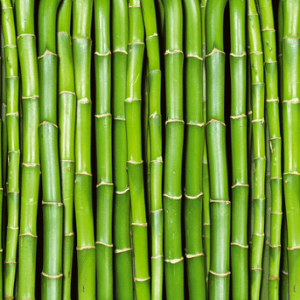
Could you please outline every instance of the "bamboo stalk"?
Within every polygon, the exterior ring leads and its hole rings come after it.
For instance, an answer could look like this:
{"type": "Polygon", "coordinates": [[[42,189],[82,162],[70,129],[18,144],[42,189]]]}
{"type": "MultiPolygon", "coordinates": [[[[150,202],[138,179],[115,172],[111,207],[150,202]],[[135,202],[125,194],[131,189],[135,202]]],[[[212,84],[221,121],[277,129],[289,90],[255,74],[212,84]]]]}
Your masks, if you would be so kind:
{"type": "Polygon", "coordinates": [[[64,219],[63,258],[63,299],[67,300],[71,299],[71,286],[74,244],[73,214],[74,188],[74,177],[75,145],[74,141],[75,137],[75,125],[76,103],[76,99],[74,81],[74,69],[73,65],[72,40],[70,33],[72,5],[72,0],[63,0],[59,8],[57,24],[57,48],[59,60],[58,69],[58,80],[59,120],[59,142],[61,175],[62,185],[62,196],[64,207],[64,219]]]}
{"type": "Polygon", "coordinates": [[[207,75],[207,138],[210,178],[210,186],[211,232],[212,241],[211,246],[211,262],[209,284],[209,295],[210,299],[229,299],[230,265],[229,261],[230,251],[230,211],[231,207],[229,199],[225,133],[224,112],[224,84],[225,54],[223,50],[223,25],[224,11],[227,0],[218,1],[216,0],[209,0],[207,7],[206,31],[207,35],[207,53],[206,57],[207,75]]]}
{"type": "Polygon", "coordinates": [[[40,118],[39,131],[41,158],[43,197],[42,206],[43,204],[44,249],[42,279],[42,299],[61,299],[62,293],[62,244],[63,222],[63,209],[61,199],[58,140],[57,111],[57,65],[56,42],[56,21],[57,11],[60,0],[47,1],[41,0],[39,3],[39,66],[40,98],[40,118]]]}
{"type": "Polygon", "coordinates": [[[127,169],[127,148],[126,135],[125,112],[124,101],[126,97],[126,83],[128,48],[128,6],[126,0],[113,0],[111,4],[112,6],[112,45],[113,53],[112,57],[113,77],[112,83],[113,109],[113,171],[115,187],[114,204],[114,242],[115,252],[114,257],[115,287],[117,299],[133,299],[133,285],[131,256],[130,225],[130,203],[128,182],[127,169]]]}
{"type": "Polygon", "coordinates": [[[37,221],[37,213],[39,189],[40,170],[38,129],[39,121],[39,85],[36,46],[36,39],[34,33],[34,1],[30,0],[16,0],[16,6],[17,42],[22,80],[22,97],[23,119],[23,153],[21,191],[21,212],[19,242],[19,299],[35,299],[35,281],[36,259],[37,231],[36,225],[37,221]]]}
{"type": "Polygon", "coordinates": [[[298,226],[300,214],[300,194],[299,189],[300,185],[299,152],[297,141],[300,135],[300,111],[299,76],[300,68],[299,64],[300,58],[300,42],[299,38],[300,30],[299,14],[300,10],[300,2],[291,0],[283,2],[283,13],[284,17],[282,46],[283,54],[283,82],[284,86],[283,91],[282,111],[283,121],[284,159],[284,168],[283,172],[285,203],[286,207],[288,236],[288,258],[289,280],[289,300],[300,299],[300,289],[297,284],[298,278],[297,271],[300,267],[300,237],[298,231],[298,226]]]}
{"type": "Polygon", "coordinates": [[[148,265],[147,225],[146,215],[144,186],[142,153],[141,98],[141,86],[143,61],[144,47],[144,30],[142,14],[139,0],[129,0],[129,28],[128,51],[127,86],[125,105],[128,157],[128,171],[132,213],[132,226],[134,250],[135,262],[135,286],[137,299],[150,299],[150,281],[148,265]]]}
{"type": "Polygon", "coordinates": [[[180,0],[164,0],[166,41],[165,48],[165,74],[166,96],[166,138],[164,180],[163,198],[164,212],[164,247],[165,267],[166,295],[168,299],[184,299],[184,264],[182,255],[181,218],[181,209],[182,189],[181,185],[182,163],[184,131],[183,110],[183,44],[183,26],[182,5],[180,0]]]}
{"type": "Polygon", "coordinates": [[[202,106],[202,42],[201,19],[200,5],[199,1],[184,0],[185,14],[185,34],[186,40],[185,44],[186,60],[186,88],[185,92],[186,100],[186,120],[187,124],[186,135],[185,178],[184,216],[185,222],[185,230],[187,269],[189,295],[191,299],[206,299],[205,262],[203,251],[202,238],[202,200],[203,196],[202,181],[202,170],[203,148],[204,128],[202,106]]]}
{"type": "Polygon", "coordinates": [[[230,60],[231,78],[231,91],[232,95],[231,106],[231,121],[232,177],[232,227],[231,258],[232,280],[232,299],[248,299],[248,249],[247,232],[248,210],[248,200],[249,190],[247,160],[247,126],[246,103],[246,79],[247,75],[246,52],[245,14],[246,10],[245,2],[233,0],[229,0],[230,10],[231,48],[230,60]]]}
{"type": "Polygon", "coordinates": [[[78,274],[78,299],[95,299],[96,295],[96,273],[94,225],[92,202],[92,185],[91,162],[91,105],[92,107],[90,86],[91,50],[92,43],[91,38],[91,29],[93,0],[75,0],[73,4],[73,49],[75,77],[75,88],[77,99],[76,128],[75,137],[75,212],[77,232],[77,248],[78,274]]]}
{"type": "Polygon", "coordinates": [[[110,36],[110,1],[105,1],[95,0],[95,26],[96,46],[95,50],[96,90],[96,137],[97,159],[97,222],[96,249],[97,271],[97,299],[113,299],[113,263],[112,258],[113,254],[112,235],[113,194],[112,171],[112,149],[111,132],[112,122],[111,107],[110,103],[111,99],[111,59],[110,36]]]}
{"type": "Polygon", "coordinates": [[[19,103],[19,88],[18,65],[18,57],[16,41],[16,34],[14,16],[10,0],[1,0],[2,16],[2,25],[4,36],[4,45],[6,69],[7,109],[6,119],[7,123],[8,153],[8,182],[7,203],[8,215],[7,234],[4,271],[4,292],[6,298],[13,297],[16,271],[17,249],[19,226],[19,176],[20,158],[19,135],[19,115],[18,111],[19,103]]]}
{"type": "Polygon", "coordinates": [[[151,289],[151,299],[163,299],[163,217],[162,194],[162,177],[163,171],[162,148],[162,133],[161,96],[161,75],[160,64],[159,37],[154,0],[142,0],[143,17],[146,33],[146,41],[149,69],[149,116],[150,150],[150,159],[148,159],[150,164],[150,185],[151,189],[150,194],[151,226],[151,239],[152,243],[151,260],[152,282],[151,289]]]}

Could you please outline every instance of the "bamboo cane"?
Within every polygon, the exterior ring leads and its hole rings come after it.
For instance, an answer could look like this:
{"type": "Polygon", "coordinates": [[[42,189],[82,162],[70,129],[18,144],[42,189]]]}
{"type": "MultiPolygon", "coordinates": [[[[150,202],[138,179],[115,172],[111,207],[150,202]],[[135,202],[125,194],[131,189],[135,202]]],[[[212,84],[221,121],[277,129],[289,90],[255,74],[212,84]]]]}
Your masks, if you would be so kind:
{"type": "Polygon", "coordinates": [[[131,248],[130,236],[129,232],[130,228],[130,203],[127,170],[127,150],[126,135],[125,112],[124,101],[126,97],[126,83],[128,48],[128,8],[126,0],[113,0],[111,4],[112,6],[112,45],[113,53],[112,57],[113,77],[112,83],[113,109],[113,167],[113,171],[115,187],[114,204],[114,242],[115,252],[114,257],[115,287],[117,299],[133,299],[133,282],[132,277],[131,248]]]}
{"type": "Polygon", "coordinates": [[[23,120],[23,151],[21,191],[21,212],[19,242],[19,299],[35,299],[35,281],[36,259],[37,231],[36,225],[39,189],[40,170],[38,129],[39,121],[39,90],[38,71],[36,49],[36,41],[34,33],[34,1],[30,0],[16,0],[16,6],[17,42],[22,80],[22,98],[23,120]]]}
{"type": "Polygon", "coordinates": [[[64,223],[63,254],[63,299],[67,300],[71,299],[71,287],[74,241],[73,216],[74,186],[74,174],[75,146],[74,142],[75,136],[75,125],[76,99],[74,83],[74,70],[73,66],[72,39],[70,35],[72,4],[72,0],[63,0],[59,8],[57,26],[57,48],[59,60],[58,69],[58,80],[59,120],[59,134],[60,160],[62,187],[62,196],[64,207],[64,223]]]}
{"type": "Polygon", "coordinates": [[[165,48],[165,73],[166,95],[166,138],[163,201],[164,209],[164,247],[165,267],[166,295],[168,299],[184,299],[184,264],[182,255],[181,220],[181,204],[182,192],[181,183],[182,161],[184,132],[183,109],[183,45],[183,33],[182,6],[181,1],[164,0],[166,41],[165,48]]]}
{"type": "Polygon", "coordinates": [[[207,37],[207,53],[206,57],[207,75],[207,138],[210,178],[210,186],[211,232],[211,262],[209,284],[209,295],[210,299],[229,299],[230,266],[229,262],[230,250],[230,211],[231,207],[229,199],[225,135],[224,110],[224,78],[225,54],[223,51],[223,25],[224,11],[227,0],[218,1],[216,0],[209,0],[207,7],[206,29],[207,37]]]}
{"type": "Polygon", "coordinates": [[[56,42],[56,21],[57,11],[60,0],[47,1],[41,0],[39,3],[39,62],[40,102],[40,118],[39,131],[41,158],[43,197],[42,205],[43,205],[44,252],[43,259],[42,284],[42,299],[61,299],[62,293],[62,244],[63,222],[63,209],[61,201],[60,177],[58,145],[57,106],[57,65],[56,42]]]}
{"type": "Polygon", "coordinates": [[[300,30],[300,20],[299,22],[300,5],[299,1],[283,1],[283,17],[284,15],[282,44],[283,56],[283,96],[282,105],[283,127],[284,151],[284,169],[283,173],[285,201],[287,218],[288,238],[288,259],[289,281],[289,300],[300,299],[300,289],[297,284],[298,272],[300,265],[300,237],[298,233],[298,226],[300,214],[300,203],[299,199],[300,195],[299,189],[300,185],[299,152],[297,140],[300,134],[300,113],[299,76],[300,68],[299,64],[300,58],[300,42],[299,38],[300,30]]]}
{"type": "Polygon", "coordinates": [[[150,195],[151,201],[150,205],[151,215],[151,227],[152,239],[151,264],[152,278],[151,299],[162,299],[163,295],[163,218],[162,195],[162,177],[163,171],[162,148],[162,127],[161,123],[162,119],[161,112],[161,75],[160,64],[159,39],[158,30],[154,0],[142,0],[143,15],[146,33],[146,42],[149,67],[149,111],[150,153],[150,182],[151,190],[150,195]]]}
{"type": "Polygon", "coordinates": [[[111,136],[112,118],[110,105],[111,97],[110,93],[111,87],[111,62],[110,39],[110,1],[95,0],[95,28],[96,46],[95,50],[96,90],[96,136],[97,158],[97,222],[96,249],[97,271],[97,299],[113,299],[113,263],[112,258],[113,254],[112,235],[112,216],[113,212],[112,208],[113,200],[112,165],[112,145],[111,136]]]}
{"type": "Polygon", "coordinates": [[[247,126],[246,103],[246,79],[247,75],[246,66],[246,50],[245,13],[246,11],[245,2],[233,0],[229,0],[230,12],[231,46],[230,62],[231,70],[231,91],[232,95],[231,108],[231,122],[232,166],[232,227],[231,258],[232,280],[232,299],[248,299],[248,252],[247,229],[248,207],[248,197],[249,191],[247,161],[247,126]]]}
{"type": "Polygon", "coordinates": [[[75,210],[76,224],[78,236],[77,242],[78,280],[78,299],[95,299],[96,295],[95,260],[95,248],[94,227],[92,203],[92,185],[91,162],[91,105],[92,107],[90,85],[91,51],[92,42],[91,39],[91,29],[93,0],[75,0],[73,4],[73,49],[75,77],[75,88],[77,99],[76,131],[75,136],[75,210]]]}
{"type": "Polygon", "coordinates": [[[150,280],[148,266],[147,226],[146,215],[143,173],[141,123],[141,86],[144,48],[144,33],[142,13],[139,0],[129,0],[129,31],[128,50],[127,87],[125,106],[128,158],[128,171],[132,213],[132,226],[134,250],[135,262],[135,286],[137,299],[150,299],[150,280]]]}
{"type": "Polygon", "coordinates": [[[20,158],[19,135],[19,115],[18,111],[19,103],[19,88],[18,65],[18,58],[16,42],[16,34],[13,10],[10,0],[1,0],[2,16],[2,25],[4,36],[4,45],[6,69],[7,109],[6,119],[7,123],[8,153],[8,190],[7,195],[8,223],[7,225],[5,261],[4,272],[4,291],[6,299],[14,296],[14,289],[16,269],[19,220],[19,176],[20,158]]]}

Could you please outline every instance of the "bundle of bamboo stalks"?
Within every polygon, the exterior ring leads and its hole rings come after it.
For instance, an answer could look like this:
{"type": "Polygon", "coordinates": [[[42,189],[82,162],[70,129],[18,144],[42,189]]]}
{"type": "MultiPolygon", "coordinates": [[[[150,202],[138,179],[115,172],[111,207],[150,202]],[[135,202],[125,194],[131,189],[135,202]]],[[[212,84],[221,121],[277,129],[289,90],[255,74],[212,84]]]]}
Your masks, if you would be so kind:
{"type": "Polygon", "coordinates": [[[0,299],[87,300],[161,300],[228,300],[300,300],[300,237],[298,231],[300,215],[300,150],[298,141],[300,131],[300,0],[205,0],[39,0],[1,0],[1,62],[0,187],[0,299]]]}

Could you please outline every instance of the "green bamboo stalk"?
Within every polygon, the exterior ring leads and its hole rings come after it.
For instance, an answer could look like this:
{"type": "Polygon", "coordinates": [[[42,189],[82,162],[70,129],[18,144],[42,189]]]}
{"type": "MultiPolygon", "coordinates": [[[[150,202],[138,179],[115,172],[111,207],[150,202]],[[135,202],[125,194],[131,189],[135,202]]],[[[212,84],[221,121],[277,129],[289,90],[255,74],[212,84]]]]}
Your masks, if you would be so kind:
{"type": "Polygon", "coordinates": [[[97,272],[97,299],[113,299],[113,263],[112,258],[113,254],[112,235],[113,194],[112,171],[112,148],[111,133],[112,127],[111,102],[111,65],[110,30],[110,1],[95,0],[95,28],[96,46],[95,51],[96,91],[96,116],[95,114],[97,161],[97,205],[96,250],[97,272]]]}
{"type": "Polygon", "coordinates": [[[157,27],[159,32],[159,36],[161,39],[164,35],[164,22],[165,16],[164,9],[164,5],[162,0],[156,0],[154,1],[155,3],[156,16],[157,22],[157,27]]]}
{"type": "Polygon", "coordinates": [[[40,118],[39,131],[41,159],[43,197],[42,205],[43,205],[44,252],[43,259],[42,284],[42,299],[61,299],[62,295],[62,244],[63,222],[63,209],[61,199],[58,140],[57,111],[57,65],[56,42],[56,21],[57,11],[60,0],[46,1],[48,0],[41,0],[39,3],[39,20],[39,73],[40,89],[41,93],[40,98],[40,118]]]}
{"type": "Polygon", "coordinates": [[[2,16],[2,24],[4,36],[4,45],[6,69],[7,109],[7,115],[6,113],[7,123],[8,149],[8,182],[7,203],[8,215],[7,234],[4,271],[4,291],[6,299],[14,296],[14,289],[17,259],[17,249],[19,226],[19,178],[20,158],[19,135],[19,114],[18,110],[19,106],[19,87],[18,64],[18,57],[16,41],[16,34],[14,16],[11,1],[9,0],[1,0],[2,16]]]}
{"type": "Polygon", "coordinates": [[[127,139],[128,157],[128,171],[132,213],[132,226],[135,262],[135,286],[137,299],[150,299],[150,281],[148,265],[147,225],[146,217],[145,198],[143,172],[142,150],[141,101],[141,88],[144,46],[144,30],[142,14],[139,0],[129,0],[129,29],[128,50],[127,87],[125,105],[127,139]]]}
{"type": "Polygon", "coordinates": [[[60,160],[62,187],[62,196],[64,207],[64,225],[63,256],[63,300],[71,300],[71,287],[74,241],[73,216],[74,186],[74,176],[75,146],[74,142],[75,136],[75,125],[76,99],[74,81],[73,55],[72,50],[72,39],[70,35],[72,4],[72,0],[63,0],[59,8],[57,26],[57,49],[59,58],[58,71],[59,126],[60,130],[59,134],[60,160]]]}
{"type": "Polygon", "coordinates": [[[282,44],[283,56],[283,94],[282,105],[283,127],[284,151],[284,169],[283,173],[285,201],[287,218],[288,238],[288,259],[289,281],[289,300],[300,299],[300,289],[298,285],[298,271],[300,267],[300,238],[298,230],[298,226],[300,214],[300,193],[299,189],[300,185],[300,171],[299,167],[300,157],[300,152],[298,148],[298,141],[300,134],[300,110],[299,101],[300,96],[299,77],[300,67],[299,63],[300,59],[300,42],[299,38],[300,30],[300,5],[299,1],[288,0],[283,2],[283,17],[284,15],[282,44]]]}
{"type": "Polygon", "coordinates": [[[94,225],[92,203],[92,185],[91,162],[91,110],[92,106],[90,86],[91,50],[92,43],[91,38],[91,29],[93,0],[75,0],[73,4],[73,49],[75,77],[75,88],[77,99],[76,128],[75,139],[75,208],[76,224],[78,236],[77,241],[78,279],[78,295],[79,299],[95,299],[96,295],[96,273],[94,225]]]}
{"type": "Polygon", "coordinates": [[[202,62],[202,45],[201,16],[199,0],[183,0],[185,11],[185,33],[186,73],[186,88],[185,92],[186,102],[186,120],[187,124],[186,135],[185,180],[184,214],[185,224],[186,255],[187,261],[188,290],[190,299],[206,299],[205,260],[203,252],[202,237],[202,199],[203,194],[202,185],[202,170],[203,150],[204,128],[202,106],[202,77],[203,73],[202,62]]]}
{"type": "Polygon", "coordinates": [[[231,258],[232,280],[232,299],[248,299],[248,243],[247,236],[248,214],[248,200],[249,190],[247,160],[247,126],[246,103],[246,79],[247,75],[246,52],[246,43],[245,20],[246,5],[244,1],[229,0],[230,10],[231,48],[230,60],[231,78],[231,91],[232,95],[231,106],[231,126],[232,172],[232,227],[231,258]]]}
{"type": "Polygon", "coordinates": [[[184,299],[184,264],[182,254],[181,219],[181,207],[182,189],[181,185],[182,163],[184,132],[183,109],[183,44],[183,18],[182,5],[180,0],[164,0],[165,18],[165,41],[165,74],[166,96],[166,127],[165,131],[166,137],[163,201],[164,207],[164,246],[165,268],[166,293],[167,299],[184,299]]]}
{"type": "Polygon", "coordinates": [[[34,1],[30,0],[16,0],[17,44],[19,51],[19,57],[22,81],[22,97],[23,119],[23,152],[21,194],[21,212],[19,242],[19,299],[35,299],[35,282],[36,260],[37,230],[36,224],[37,222],[37,213],[39,189],[40,170],[38,129],[39,121],[39,88],[38,71],[36,49],[36,41],[34,33],[34,1]]]}
{"type": "Polygon", "coordinates": [[[209,295],[210,299],[229,299],[230,267],[230,213],[231,207],[229,199],[227,165],[224,114],[224,84],[225,54],[223,51],[223,25],[224,11],[227,0],[209,0],[207,7],[206,30],[207,36],[207,53],[206,57],[207,75],[207,138],[210,178],[210,192],[211,198],[210,202],[211,214],[211,234],[212,238],[211,249],[211,262],[209,284],[209,295]]]}
{"type": "Polygon", "coordinates": [[[271,1],[263,0],[259,0],[259,7],[261,16],[262,34],[264,49],[265,77],[266,83],[266,104],[267,108],[270,142],[271,159],[270,164],[271,178],[272,200],[271,225],[270,256],[269,292],[270,299],[279,299],[279,276],[281,249],[281,235],[282,213],[282,183],[281,160],[281,140],[280,129],[279,110],[278,87],[277,65],[276,50],[276,41],[272,3],[271,1]]]}
{"type": "Polygon", "coordinates": [[[130,224],[130,204],[127,169],[127,148],[126,135],[125,112],[124,101],[126,97],[126,84],[128,49],[128,6],[126,0],[112,0],[112,45],[113,53],[112,57],[113,77],[112,83],[113,107],[113,167],[114,181],[115,185],[114,206],[114,244],[115,248],[114,261],[116,299],[133,299],[133,284],[131,255],[130,224]]]}
{"type": "Polygon", "coordinates": [[[152,240],[151,263],[152,278],[151,289],[151,299],[156,300],[163,298],[163,217],[162,194],[162,178],[163,170],[162,147],[162,134],[161,95],[161,76],[160,63],[159,40],[158,28],[154,0],[142,0],[143,17],[146,33],[146,41],[149,70],[148,76],[149,80],[149,124],[150,150],[150,157],[149,161],[150,165],[150,185],[151,189],[150,193],[151,227],[151,242],[152,240]]]}
{"type": "MultiPolygon", "coordinates": [[[[203,243],[203,251],[205,256],[206,292],[206,299],[208,299],[208,284],[210,265],[210,213],[209,202],[210,198],[209,183],[208,160],[207,153],[207,146],[206,129],[204,125],[204,132],[203,159],[203,164],[202,168],[203,172],[202,178],[203,184],[203,243]]],[[[206,125],[206,63],[205,59],[206,51],[206,26],[205,28],[206,20],[206,10],[207,0],[201,0],[201,14],[202,46],[203,67],[202,84],[202,99],[203,121],[206,125]]]]}

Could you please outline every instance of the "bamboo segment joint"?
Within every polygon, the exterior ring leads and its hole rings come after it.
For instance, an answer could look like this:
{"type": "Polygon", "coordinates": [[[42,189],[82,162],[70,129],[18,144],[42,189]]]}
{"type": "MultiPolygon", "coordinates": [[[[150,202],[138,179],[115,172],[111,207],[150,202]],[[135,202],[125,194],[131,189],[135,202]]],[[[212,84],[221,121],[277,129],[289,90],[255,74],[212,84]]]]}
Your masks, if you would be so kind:
{"type": "Polygon", "coordinates": [[[288,276],[289,274],[289,273],[283,270],[281,271],[284,275],[288,276]]]}
{"type": "Polygon", "coordinates": [[[96,115],[94,116],[97,118],[109,117],[113,116],[109,113],[104,113],[106,114],[96,115]]]}
{"type": "Polygon", "coordinates": [[[4,48],[17,48],[17,46],[15,45],[5,45],[4,48]]]}
{"type": "Polygon", "coordinates": [[[114,251],[116,254],[125,252],[133,250],[130,248],[125,248],[123,249],[115,249],[115,251],[114,251]]]}
{"type": "Polygon", "coordinates": [[[151,213],[162,212],[163,210],[163,208],[162,208],[155,210],[151,210],[151,213]]]}
{"type": "Polygon", "coordinates": [[[261,55],[264,53],[260,51],[252,51],[254,52],[250,52],[250,56],[252,54],[257,55],[261,55]]]}
{"type": "Polygon", "coordinates": [[[146,279],[136,278],[135,276],[134,281],[135,282],[144,282],[150,280],[150,277],[144,278],[146,279]]]}
{"type": "Polygon", "coordinates": [[[188,53],[187,58],[195,58],[201,61],[203,61],[203,58],[197,55],[189,54],[188,53]]]}
{"type": "Polygon", "coordinates": [[[288,246],[287,250],[291,251],[296,250],[300,250],[300,246],[294,246],[296,247],[291,247],[289,248],[288,246]]]}
{"type": "Polygon", "coordinates": [[[271,212],[271,214],[282,215],[284,214],[281,212],[271,212]]]}
{"type": "Polygon", "coordinates": [[[93,246],[87,246],[83,247],[76,247],[76,250],[78,251],[85,250],[94,249],[97,247],[93,246]]]}
{"type": "Polygon", "coordinates": [[[43,121],[43,122],[39,124],[39,127],[43,125],[45,125],[49,124],[55,127],[56,128],[57,128],[59,127],[55,124],[47,121],[43,121]]]}
{"type": "Polygon", "coordinates": [[[64,162],[75,163],[75,161],[71,160],[61,160],[59,161],[64,162]]]}
{"type": "Polygon", "coordinates": [[[248,245],[244,245],[234,242],[232,242],[231,245],[234,246],[238,246],[245,249],[248,249],[248,245]]]}
{"type": "Polygon", "coordinates": [[[67,91],[63,91],[59,93],[59,95],[66,94],[76,95],[75,92],[67,91]]]}
{"type": "Polygon", "coordinates": [[[230,53],[230,56],[235,57],[243,57],[247,55],[247,54],[245,51],[240,55],[232,53],[230,53]]]}
{"type": "Polygon", "coordinates": [[[279,278],[276,277],[272,275],[270,275],[271,277],[267,279],[270,281],[279,281],[279,278]]]}
{"type": "Polygon", "coordinates": [[[114,120],[126,121],[126,119],[125,118],[121,118],[115,117],[114,120]]]}
{"type": "Polygon", "coordinates": [[[260,30],[263,32],[264,31],[268,31],[275,32],[275,29],[273,28],[267,28],[260,30]]]}
{"type": "Polygon", "coordinates": [[[262,124],[266,121],[263,119],[256,119],[251,121],[253,122],[251,123],[259,122],[263,123],[262,124]]]}
{"type": "Polygon", "coordinates": [[[210,52],[207,56],[206,54],[206,57],[212,56],[215,52],[216,53],[224,54],[225,56],[225,52],[216,48],[214,48],[211,53],[210,52]]]}
{"type": "Polygon", "coordinates": [[[252,235],[260,237],[264,237],[264,234],[257,233],[253,233],[252,235]]]}
{"type": "Polygon", "coordinates": [[[38,163],[22,163],[22,166],[27,167],[36,167],[41,165],[38,163]]]}
{"type": "Polygon", "coordinates": [[[290,100],[283,100],[282,103],[297,104],[299,104],[300,102],[299,98],[294,98],[290,100]]]}
{"type": "Polygon", "coordinates": [[[29,36],[35,37],[35,35],[33,34],[21,34],[18,36],[17,37],[18,40],[20,37],[29,36]]]}
{"type": "Polygon", "coordinates": [[[210,203],[223,203],[227,205],[231,204],[232,203],[228,200],[214,200],[210,199],[210,203]]]}
{"type": "Polygon", "coordinates": [[[128,52],[124,50],[118,49],[116,49],[112,52],[115,53],[123,53],[127,55],[128,55],[128,52]]]}
{"type": "Polygon", "coordinates": [[[282,246],[280,245],[269,245],[269,247],[274,248],[278,248],[282,246]]]}
{"type": "Polygon", "coordinates": [[[119,195],[124,194],[126,193],[130,190],[128,186],[124,191],[115,191],[116,194],[121,194],[119,195]]]}
{"type": "Polygon", "coordinates": [[[156,115],[157,116],[161,117],[161,115],[155,112],[156,113],[151,114],[149,117],[149,118],[155,119],[156,115]]]}
{"type": "Polygon", "coordinates": [[[150,163],[155,163],[155,162],[159,163],[163,163],[163,159],[161,156],[159,157],[155,160],[151,160],[150,163]]]}
{"type": "Polygon", "coordinates": [[[140,162],[136,162],[134,161],[131,160],[127,161],[127,163],[136,165],[143,164],[143,160],[139,161],[140,162]]]}
{"type": "Polygon", "coordinates": [[[249,187],[249,184],[247,184],[236,182],[232,187],[232,189],[239,186],[244,187],[249,187]]]}
{"type": "Polygon", "coordinates": [[[98,56],[103,57],[111,55],[111,51],[109,49],[108,52],[103,54],[102,54],[98,52],[93,53],[98,56]]]}
{"type": "Polygon", "coordinates": [[[46,56],[47,55],[52,55],[57,57],[57,54],[50,51],[46,49],[46,50],[43,55],[39,56],[38,59],[40,59],[46,56]]]}
{"type": "Polygon", "coordinates": [[[231,119],[237,119],[247,117],[245,114],[241,114],[241,115],[234,116],[230,116],[231,119]]]}
{"type": "Polygon", "coordinates": [[[96,241],[96,246],[98,244],[99,245],[103,245],[107,247],[112,248],[113,246],[113,244],[108,244],[104,242],[98,241],[96,241]]]}
{"type": "Polygon", "coordinates": [[[124,100],[126,101],[124,102],[132,103],[130,102],[141,101],[141,99],[136,99],[128,98],[124,100]]]}
{"type": "Polygon", "coordinates": [[[17,262],[15,261],[6,261],[3,263],[8,264],[17,264],[17,262]]]}
{"type": "Polygon", "coordinates": [[[285,172],[287,173],[283,173],[283,175],[295,175],[300,176],[300,173],[296,172],[285,172]]]}
{"type": "Polygon", "coordinates": [[[255,197],[255,198],[252,199],[255,200],[259,200],[264,201],[266,199],[264,198],[255,197]]]}
{"type": "Polygon", "coordinates": [[[33,95],[35,96],[31,96],[25,97],[27,96],[22,96],[22,99],[25,99],[23,100],[28,99],[32,99],[39,98],[39,95],[33,95]]]}
{"type": "Polygon", "coordinates": [[[88,104],[92,102],[92,100],[91,102],[88,98],[84,98],[77,101],[78,104],[88,104]]]}
{"type": "Polygon", "coordinates": [[[9,227],[8,225],[7,229],[15,230],[19,230],[19,227],[9,227]]]}
{"type": "Polygon", "coordinates": [[[168,119],[165,123],[166,126],[168,123],[177,123],[175,122],[183,123],[184,125],[184,121],[182,120],[172,119],[168,119]]]}
{"type": "Polygon", "coordinates": [[[165,55],[174,54],[178,53],[183,54],[183,51],[182,51],[178,49],[177,50],[173,50],[169,51],[171,50],[165,50],[167,51],[163,54],[165,55]]]}
{"type": "Polygon", "coordinates": [[[270,180],[282,180],[282,178],[280,177],[271,177],[270,180]]]}
{"type": "Polygon", "coordinates": [[[182,196],[183,195],[177,196],[172,196],[165,194],[163,194],[163,196],[173,200],[181,200],[182,196]]]}
{"type": "Polygon", "coordinates": [[[253,113],[252,110],[248,112],[248,115],[251,115],[253,113]]]}
{"type": "Polygon", "coordinates": [[[226,127],[226,124],[225,123],[215,119],[213,119],[209,120],[206,124],[207,125],[214,122],[220,123],[222,125],[226,127]]]}
{"type": "Polygon", "coordinates": [[[175,264],[180,262],[184,260],[184,259],[182,256],[181,258],[173,259],[165,259],[164,261],[167,263],[175,264]]]}
{"type": "Polygon", "coordinates": [[[192,200],[197,199],[203,195],[203,192],[200,192],[198,195],[194,196],[188,196],[185,192],[185,197],[188,199],[192,200]]]}
{"type": "Polygon", "coordinates": [[[147,223],[131,223],[132,226],[138,226],[143,227],[147,227],[147,223]]]}
{"type": "Polygon", "coordinates": [[[50,202],[42,201],[42,205],[52,205],[63,206],[63,203],[59,202],[50,202]]]}
{"type": "Polygon", "coordinates": [[[220,277],[226,277],[232,273],[230,271],[226,273],[218,273],[214,272],[211,270],[208,272],[215,276],[220,277]]]}
{"type": "Polygon", "coordinates": [[[156,255],[158,256],[152,256],[151,259],[157,259],[165,257],[162,255],[156,255]]]}
{"type": "Polygon", "coordinates": [[[3,7],[2,10],[8,9],[12,9],[14,7],[3,7]]]}
{"type": "Polygon", "coordinates": [[[57,34],[63,34],[68,36],[71,37],[71,35],[67,32],[61,31],[63,32],[57,32],[57,34]]]}
{"type": "Polygon", "coordinates": [[[113,186],[114,184],[113,183],[109,183],[102,181],[100,183],[96,185],[96,189],[97,188],[101,186],[113,186]]]}
{"type": "Polygon", "coordinates": [[[41,273],[42,275],[43,276],[47,278],[54,279],[58,279],[64,276],[63,275],[61,272],[59,275],[49,275],[43,272],[41,273]]]}
{"type": "Polygon", "coordinates": [[[30,236],[34,238],[37,238],[37,236],[32,234],[31,232],[26,232],[28,233],[23,233],[19,234],[20,237],[25,236],[30,236]]]}
{"type": "Polygon", "coordinates": [[[63,235],[66,237],[74,236],[74,232],[72,232],[70,233],[63,235]]]}
{"type": "Polygon", "coordinates": [[[155,33],[154,34],[147,37],[146,36],[146,41],[153,37],[158,37],[158,35],[159,34],[155,33]]]}
{"type": "Polygon", "coordinates": [[[188,258],[194,258],[202,256],[204,256],[204,253],[198,253],[194,254],[186,254],[186,258],[190,259],[188,258]]]}
{"type": "Polygon", "coordinates": [[[75,175],[82,175],[91,176],[93,175],[89,173],[84,171],[85,172],[76,172],[75,175]]]}
{"type": "Polygon", "coordinates": [[[205,126],[205,123],[186,123],[186,125],[196,126],[201,127],[205,126]]]}
{"type": "Polygon", "coordinates": [[[262,268],[251,268],[252,271],[262,271],[262,268]]]}

